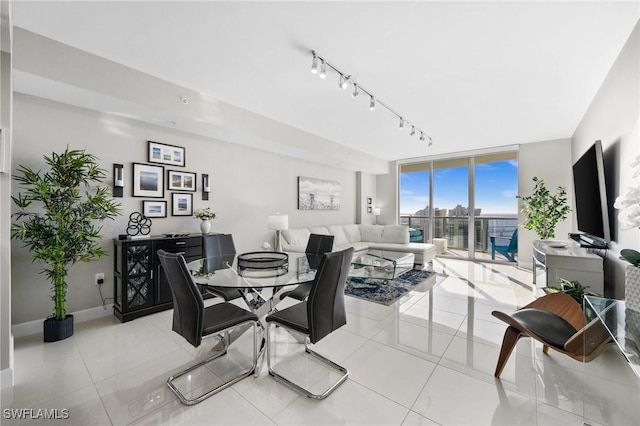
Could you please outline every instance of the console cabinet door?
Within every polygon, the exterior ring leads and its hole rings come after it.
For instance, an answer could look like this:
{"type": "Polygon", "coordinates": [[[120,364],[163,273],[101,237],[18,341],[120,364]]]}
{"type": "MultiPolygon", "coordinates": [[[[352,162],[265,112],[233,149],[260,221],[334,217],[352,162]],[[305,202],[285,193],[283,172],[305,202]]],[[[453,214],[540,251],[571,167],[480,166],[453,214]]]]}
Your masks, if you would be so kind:
{"type": "Polygon", "coordinates": [[[128,242],[116,247],[116,251],[120,251],[116,256],[119,261],[120,271],[116,270],[116,287],[115,292],[116,305],[123,313],[154,305],[151,259],[151,250],[152,244],[149,242],[128,242]]]}

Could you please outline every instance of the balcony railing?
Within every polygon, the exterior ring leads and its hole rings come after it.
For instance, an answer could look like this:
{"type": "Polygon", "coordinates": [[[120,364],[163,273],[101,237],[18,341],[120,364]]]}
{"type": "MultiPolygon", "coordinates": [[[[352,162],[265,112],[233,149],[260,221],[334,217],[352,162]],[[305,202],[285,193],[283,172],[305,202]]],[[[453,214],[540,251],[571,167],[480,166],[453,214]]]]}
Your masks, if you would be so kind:
{"type": "MultiPolygon", "coordinates": [[[[446,240],[449,249],[469,250],[469,218],[465,216],[439,216],[432,218],[427,216],[400,215],[400,224],[421,232],[412,231],[411,242],[427,242],[434,238],[441,238],[446,240]],[[429,236],[430,220],[434,220],[434,236],[429,236]]],[[[511,238],[513,231],[518,228],[517,216],[512,217],[496,216],[477,216],[474,221],[475,243],[475,251],[486,253],[491,251],[490,240],[491,236],[506,238],[511,238]]]]}

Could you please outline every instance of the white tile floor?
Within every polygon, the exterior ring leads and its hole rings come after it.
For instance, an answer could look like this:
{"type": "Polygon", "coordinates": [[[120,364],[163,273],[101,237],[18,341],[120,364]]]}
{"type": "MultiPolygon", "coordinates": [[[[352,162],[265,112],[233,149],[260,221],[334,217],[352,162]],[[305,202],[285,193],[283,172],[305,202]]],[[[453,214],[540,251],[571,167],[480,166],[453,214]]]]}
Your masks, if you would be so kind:
{"type": "MultiPolygon", "coordinates": [[[[22,423],[80,425],[242,424],[449,425],[583,425],[640,425],[640,383],[614,347],[592,362],[585,365],[557,353],[543,356],[541,347],[527,339],[520,340],[499,381],[493,375],[505,325],[490,315],[493,309],[511,311],[529,302],[534,297],[530,273],[508,265],[484,264],[452,259],[437,259],[434,266],[441,275],[431,291],[413,293],[388,307],[347,297],[348,324],[316,345],[316,349],[350,369],[350,378],[327,399],[319,402],[300,395],[270,378],[264,365],[259,378],[249,378],[193,407],[182,406],[164,384],[168,376],[209,353],[213,339],[195,349],[171,330],[171,310],[122,324],[112,317],[76,324],[76,334],[65,341],[43,344],[41,334],[15,340],[15,388],[2,391],[3,424],[22,423]],[[3,417],[7,408],[68,409],[68,420],[9,421],[3,417]]],[[[327,373],[314,362],[300,355],[298,343],[279,329],[277,355],[280,368],[313,386],[326,382],[327,373]]],[[[250,358],[250,332],[234,344],[228,355],[181,383],[197,391],[220,381],[218,377],[243,366],[250,358]]]]}

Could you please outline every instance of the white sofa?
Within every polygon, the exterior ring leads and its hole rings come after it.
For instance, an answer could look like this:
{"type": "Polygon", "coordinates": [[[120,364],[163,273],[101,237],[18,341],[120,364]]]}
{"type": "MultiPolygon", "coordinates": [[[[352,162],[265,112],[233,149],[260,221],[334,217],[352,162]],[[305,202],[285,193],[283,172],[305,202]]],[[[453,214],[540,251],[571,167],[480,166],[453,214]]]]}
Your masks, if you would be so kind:
{"type": "Polygon", "coordinates": [[[333,251],[339,251],[353,246],[356,255],[371,249],[411,253],[415,255],[414,269],[423,269],[431,266],[436,253],[434,244],[409,242],[409,230],[407,226],[397,225],[373,225],[353,224],[351,225],[334,225],[291,229],[283,230],[280,235],[283,251],[304,252],[309,238],[310,234],[335,235],[333,251]]]}

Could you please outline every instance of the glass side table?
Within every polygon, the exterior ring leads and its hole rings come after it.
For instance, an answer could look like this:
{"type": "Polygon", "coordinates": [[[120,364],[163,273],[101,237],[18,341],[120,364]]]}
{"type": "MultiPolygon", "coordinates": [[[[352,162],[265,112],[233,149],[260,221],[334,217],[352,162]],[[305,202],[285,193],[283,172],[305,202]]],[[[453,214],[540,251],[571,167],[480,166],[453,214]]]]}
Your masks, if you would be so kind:
{"type": "Polygon", "coordinates": [[[638,378],[640,378],[640,312],[625,308],[625,301],[592,296],[584,296],[584,306],[585,310],[590,309],[594,312],[610,334],[638,378]]]}

